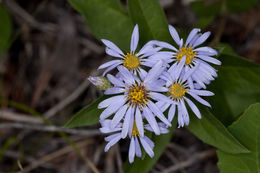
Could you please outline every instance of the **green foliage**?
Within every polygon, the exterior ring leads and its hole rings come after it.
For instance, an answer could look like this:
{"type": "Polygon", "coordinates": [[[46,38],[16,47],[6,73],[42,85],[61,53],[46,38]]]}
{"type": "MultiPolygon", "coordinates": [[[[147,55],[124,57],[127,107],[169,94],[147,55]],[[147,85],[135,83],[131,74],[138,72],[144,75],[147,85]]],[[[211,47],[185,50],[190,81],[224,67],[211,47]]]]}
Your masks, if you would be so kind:
{"type": "Polygon", "coordinates": [[[247,11],[254,7],[259,1],[260,0],[218,0],[214,1],[206,0],[197,0],[193,2],[192,1],[191,6],[195,12],[199,17],[199,19],[196,25],[198,27],[203,28],[210,24],[215,18],[216,16],[224,14],[247,11]]]}
{"type": "Polygon", "coordinates": [[[229,12],[240,12],[247,11],[254,7],[258,2],[259,4],[259,0],[226,0],[226,4],[229,12]]]}
{"type": "Polygon", "coordinates": [[[92,103],[81,110],[72,117],[64,126],[64,127],[68,128],[84,126],[96,124],[99,122],[99,116],[102,112],[103,110],[97,108],[98,104],[102,101],[107,98],[107,96],[103,96],[101,97],[92,103]]]}
{"type": "Polygon", "coordinates": [[[228,128],[235,137],[241,141],[251,152],[246,154],[232,154],[221,151],[218,151],[217,153],[219,160],[218,165],[222,173],[228,173],[232,172],[241,173],[260,173],[260,103],[258,103],[250,106],[244,113],[241,117],[230,126],[228,128]]]}
{"type": "Polygon", "coordinates": [[[168,26],[166,18],[162,8],[157,0],[128,0],[128,5],[129,13],[134,23],[138,23],[139,24],[140,32],[143,33],[139,36],[143,42],[151,41],[149,40],[154,39],[165,41],[170,41],[172,40],[168,30],[168,26]]]}
{"type": "Polygon", "coordinates": [[[237,141],[221,122],[213,116],[207,108],[201,107],[200,106],[200,111],[202,115],[202,119],[198,119],[195,115],[190,113],[191,123],[186,127],[200,139],[204,142],[216,147],[217,148],[223,151],[230,153],[245,153],[249,152],[246,148],[237,141]]]}
{"type": "Polygon", "coordinates": [[[260,66],[252,63],[245,59],[237,56],[223,54],[218,57],[222,62],[222,65],[216,68],[218,71],[218,78],[210,84],[209,89],[215,93],[214,97],[209,98],[209,100],[212,105],[212,113],[220,120],[226,125],[230,125],[248,106],[256,102],[260,102],[260,66]]]}
{"type": "Polygon", "coordinates": [[[170,132],[169,133],[158,136],[157,137],[154,133],[151,139],[154,141],[155,145],[154,152],[155,154],[153,158],[151,158],[146,154],[144,159],[135,158],[135,160],[133,164],[131,164],[128,162],[125,163],[124,168],[124,172],[127,173],[144,173],[149,171],[157,161],[158,160],[165,149],[167,145],[170,141],[175,128],[177,124],[177,119],[176,117],[173,121],[173,124],[171,128],[169,128],[170,132]]]}
{"type": "Polygon", "coordinates": [[[9,45],[9,40],[11,35],[11,31],[12,25],[10,16],[8,12],[1,3],[0,5],[0,36],[0,55],[2,54],[8,49],[9,45]]]}
{"type": "Polygon", "coordinates": [[[93,34],[99,39],[107,39],[113,42],[117,45],[124,50],[129,50],[130,46],[130,39],[132,31],[134,26],[131,20],[127,14],[123,9],[120,4],[118,0],[69,0],[73,7],[81,13],[84,17],[88,27],[93,34]]]}

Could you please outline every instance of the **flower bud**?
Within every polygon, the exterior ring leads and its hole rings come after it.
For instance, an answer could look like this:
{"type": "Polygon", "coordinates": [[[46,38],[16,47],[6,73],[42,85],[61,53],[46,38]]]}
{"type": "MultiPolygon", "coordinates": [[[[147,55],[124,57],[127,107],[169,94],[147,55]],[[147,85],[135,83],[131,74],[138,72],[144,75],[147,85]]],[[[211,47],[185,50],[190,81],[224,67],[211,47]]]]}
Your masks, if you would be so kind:
{"type": "Polygon", "coordinates": [[[89,81],[97,87],[102,90],[107,90],[107,89],[112,87],[110,81],[106,78],[101,76],[95,77],[90,76],[88,79],[89,81]]]}

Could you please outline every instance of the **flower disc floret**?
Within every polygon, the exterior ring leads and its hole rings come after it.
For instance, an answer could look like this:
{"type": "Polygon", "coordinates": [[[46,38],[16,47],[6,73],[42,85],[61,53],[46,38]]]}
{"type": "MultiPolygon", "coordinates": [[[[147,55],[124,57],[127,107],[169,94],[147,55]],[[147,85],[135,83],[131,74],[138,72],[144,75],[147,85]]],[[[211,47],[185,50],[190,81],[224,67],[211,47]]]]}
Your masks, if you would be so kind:
{"type": "Polygon", "coordinates": [[[169,88],[169,92],[171,96],[173,99],[177,99],[182,98],[185,94],[186,92],[185,87],[180,84],[176,83],[174,84],[172,84],[169,88]]]}
{"type": "Polygon", "coordinates": [[[128,92],[127,98],[128,98],[130,102],[129,102],[131,105],[138,106],[141,108],[141,106],[146,105],[148,96],[148,92],[146,91],[146,87],[142,84],[138,84],[140,85],[135,85],[128,88],[127,92],[128,92]]]}
{"type": "Polygon", "coordinates": [[[194,58],[196,54],[195,50],[194,52],[193,49],[190,47],[183,47],[178,51],[176,59],[180,62],[183,57],[186,56],[186,60],[185,64],[188,65],[192,63],[194,58]]]}
{"type": "Polygon", "coordinates": [[[137,70],[140,65],[140,62],[138,57],[129,53],[128,52],[125,56],[125,59],[123,60],[123,64],[126,68],[130,70],[130,71],[137,70]]]}

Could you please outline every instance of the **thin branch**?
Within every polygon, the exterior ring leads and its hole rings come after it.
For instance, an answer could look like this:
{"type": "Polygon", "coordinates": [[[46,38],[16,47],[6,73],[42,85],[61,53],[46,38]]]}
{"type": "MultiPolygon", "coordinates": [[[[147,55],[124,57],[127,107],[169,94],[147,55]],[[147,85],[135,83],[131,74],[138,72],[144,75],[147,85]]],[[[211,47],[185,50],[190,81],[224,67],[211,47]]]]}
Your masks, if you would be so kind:
{"type": "Polygon", "coordinates": [[[36,117],[31,116],[33,115],[28,115],[24,114],[16,113],[8,111],[0,110],[0,118],[7,120],[16,121],[23,122],[27,122],[37,124],[43,123],[43,122],[40,118],[36,117]]]}
{"type": "MultiPolygon", "coordinates": [[[[45,117],[49,119],[50,118],[55,115],[66,107],[74,101],[86,90],[90,83],[86,78],[77,89],[73,92],[66,98],[60,102],[58,104],[54,106],[45,113],[44,114],[45,117]]],[[[93,76],[99,75],[99,72],[95,71],[90,74],[93,76]]]]}
{"type": "Polygon", "coordinates": [[[100,131],[95,129],[96,130],[88,130],[74,129],[64,128],[53,126],[40,125],[32,124],[18,123],[18,122],[16,123],[1,123],[0,125],[0,129],[13,128],[23,129],[34,130],[48,132],[61,132],[73,135],[83,136],[86,137],[90,137],[94,136],[101,135],[100,131]]]}
{"type": "MultiPolygon", "coordinates": [[[[31,171],[39,166],[43,163],[50,162],[50,161],[63,155],[74,151],[74,148],[71,146],[67,146],[59,150],[44,156],[41,158],[35,163],[28,166],[24,168],[23,173],[26,173],[31,171]]],[[[76,143],[76,146],[79,148],[81,148],[87,145],[92,141],[90,140],[84,140],[86,141],[81,141],[76,143]]],[[[91,168],[94,173],[99,173],[98,169],[95,166],[86,156],[85,158],[89,164],[91,168]]]]}
{"type": "Polygon", "coordinates": [[[211,149],[211,150],[204,151],[200,153],[195,154],[190,157],[191,158],[187,160],[179,163],[179,164],[174,165],[164,170],[162,173],[166,173],[173,172],[180,170],[180,169],[188,167],[207,158],[214,156],[216,154],[216,150],[215,149],[211,149]]]}

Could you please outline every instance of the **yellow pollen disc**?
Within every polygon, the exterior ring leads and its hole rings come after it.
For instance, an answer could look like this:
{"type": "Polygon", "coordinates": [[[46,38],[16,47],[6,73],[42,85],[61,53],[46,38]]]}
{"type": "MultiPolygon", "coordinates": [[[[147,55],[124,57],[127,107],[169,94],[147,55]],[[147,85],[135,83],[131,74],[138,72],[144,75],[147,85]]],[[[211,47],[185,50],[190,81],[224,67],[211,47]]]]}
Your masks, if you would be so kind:
{"type": "Polygon", "coordinates": [[[135,85],[137,86],[133,86],[128,89],[128,96],[127,96],[129,99],[131,104],[136,105],[140,107],[141,105],[145,105],[147,101],[147,96],[146,87],[142,85],[135,85]]]}
{"type": "Polygon", "coordinates": [[[135,70],[140,65],[139,58],[131,54],[127,53],[127,55],[125,55],[125,59],[123,63],[124,66],[130,70],[135,70]]]}
{"type": "Polygon", "coordinates": [[[185,95],[186,91],[184,87],[181,85],[177,83],[172,85],[171,86],[169,89],[169,91],[172,97],[176,99],[179,98],[180,98],[185,95]]]}
{"type": "Polygon", "coordinates": [[[140,136],[139,132],[137,128],[135,120],[134,121],[132,132],[132,136],[136,135],[139,136],[140,136]]]}
{"type": "Polygon", "coordinates": [[[191,47],[182,47],[177,54],[177,60],[180,62],[183,56],[186,55],[186,60],[185,64],[187,65],[191,64],[196,53],[196,52],[193,51],[191,47]]]}

